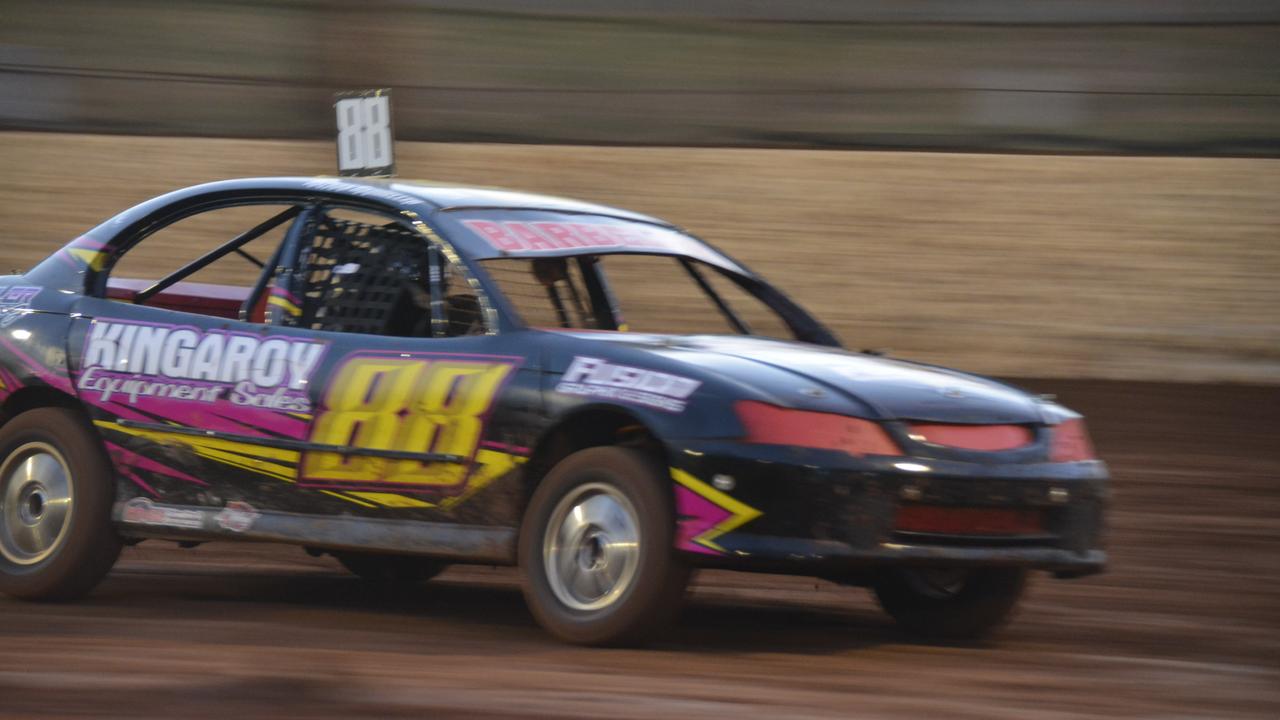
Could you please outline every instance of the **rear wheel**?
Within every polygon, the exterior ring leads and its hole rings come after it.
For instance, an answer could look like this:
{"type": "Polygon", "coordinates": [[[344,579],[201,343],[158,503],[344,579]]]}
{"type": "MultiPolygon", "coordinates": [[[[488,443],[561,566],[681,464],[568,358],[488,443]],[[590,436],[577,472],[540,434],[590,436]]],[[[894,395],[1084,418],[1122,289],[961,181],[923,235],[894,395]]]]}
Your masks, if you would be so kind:
{"type": "Polygon", "coordinates": [[[430,558],[415,556],[349,552],[335,553],[335,557],[342,566],[362,579],[376,584],[414,584],[427,581],[442,572],[448,565],[444,562],[430,558]]]}
{"type": "Polygon", "coordinates": [[[988,635],[1009,621],[1025,587],[1027,572],[1019,568],[893,568],[882,574],[872,586],[879,602],[904,630],[924,637],[958,640],[978,640],[988,635]]]}
{"type": "Polygon", "coordinates": [[[17,416],[0,429],[0,592],[30,600],[68,600],[86,595],[112,567],[122,545],[113,528],[110,515],[114,492],[110,462],[89,425],[76,412],[63,408],[38,408],[17,416]]]}
{"type": "Polygon", "coordinates": [[[553,634],[571,642],[594,645],[627,644],[655,636],[677,613],[688,578],[687,566],[674,550],[674,513],[665,472],[642,453],[628,448],[599,446],[575,453],[557,464],[538,487],[527,510],[520,537],[519,554],[525,597],[536,619],[553,634]]]}

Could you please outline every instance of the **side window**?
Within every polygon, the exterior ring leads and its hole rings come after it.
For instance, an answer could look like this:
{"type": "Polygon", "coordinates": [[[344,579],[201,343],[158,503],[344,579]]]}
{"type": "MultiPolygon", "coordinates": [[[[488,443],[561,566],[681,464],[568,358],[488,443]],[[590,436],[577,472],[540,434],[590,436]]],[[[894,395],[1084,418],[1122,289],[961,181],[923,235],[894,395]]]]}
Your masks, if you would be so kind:
{"type": "Polygon", "coordinates": [[[255,282],[280,245],[298,210],[290,205],[251,205],[207,211],[172,223],[144,238],[115,260],[109,271],[106,296],[113,300],[231,319],[236,319],[255,282]]]}
{"type": "Polygon", "coordinates": [[[579,264],[573,260],[566,262],[550,262],[525,259],[504,258],[486,261],[483,266],[503,293],[516,308],[524,322],[532,327],[599,328],[592,314],[592,307],[579,264]]]}
{"type": "MultiPolygon", "coordinates": [[[[159,280],[251,229],[289,209],[289,205],[257,205],[222,209],[205,212],[175,222],[146,237],[119,258],[109,272],[113,280],[159,280]]],[[[247,286],[256,278],[258,265],[238,253],[232,252],[185,278],[184,281],[247,286]]],[[[279,244],[291,224],[287,220],[239,249],[260,262],[266,262],[279,244]]]]}
{"type": "Polygon", "coordinates": [[[432,249],[427,240],[413,230],[381,216],[339,209],[328,209],[315,215],[303,234],[292,261],[286,259],[286,271],[275,278],[270,292],[268,321],[326,331],[414,337],[483,334],[484,328],[479,300],[460,269],[452,266],[442,252],[432,249]],[[433,309],[439,307],[441,323],[433,323],[433,309]],[[433,288],[430,280],[438,277],[438,284],[433,288]]]}

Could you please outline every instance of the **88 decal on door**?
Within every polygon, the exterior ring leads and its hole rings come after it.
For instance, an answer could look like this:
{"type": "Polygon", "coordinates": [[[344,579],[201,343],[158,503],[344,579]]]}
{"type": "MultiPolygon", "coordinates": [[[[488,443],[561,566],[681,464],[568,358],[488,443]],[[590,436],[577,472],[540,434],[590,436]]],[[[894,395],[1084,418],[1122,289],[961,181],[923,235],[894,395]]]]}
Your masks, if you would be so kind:
{"type": "Polygon", "coordinates": [[[333,374],[314,418],[309,438],[312,443],[350,448],[357,454],[311,450],[302,455],[300,486],[402,493],[433,492],[449,495],[465,487],[496,397],[520,362],[521,358],[393,353],[389,354],[361,354],[346,359],[333,374]],[[359,453],[363,449],[432,457],[391,457],[359,453]]]}

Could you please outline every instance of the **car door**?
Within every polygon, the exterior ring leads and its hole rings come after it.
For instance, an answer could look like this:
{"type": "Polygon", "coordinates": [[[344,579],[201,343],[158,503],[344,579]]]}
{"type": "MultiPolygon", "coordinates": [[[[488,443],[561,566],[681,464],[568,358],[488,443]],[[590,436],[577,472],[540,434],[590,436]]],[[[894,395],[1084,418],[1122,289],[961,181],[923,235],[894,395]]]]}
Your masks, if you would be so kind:
{"type": "Polygon", "coordinates": [[[477,494],[504,479],[509,485],[527,457],[540,400],[537,359],[493,332],[483,292],[457,260],[412,228],[363,216],[354,220],[335,209],[321,212],[296,252],[291,251],[277,292],[290,298],[290,307],[273,310],[272,322],[312,331],[308,337],[328,344],[321,380],[308,385],[313,413],[297,470],[297,489],[347,506],[314,506],[317,513],[509,526],[518,523],[518,493],[499,491],[475,502],[477,494]]]}
{"type": "MultiPolygon", "coordinates": [[[[150,272],[152,279],[126,279],[131,238],[120,238],[106,250],[120,255],[109,277],[77,303],[68,338],[68,359],[74,385],[117,468],[124,521],[191,530],[208,529],[198,508],[250,505],[289,508],[289,494],[280,490],[294,483],[300,444],[305,441],[311,418],[309,384],[318,374],[330,344],[298,329],[241,320],[264,262],[252,256],[219,276],[228,283],[193,283],[188,276],[262,238],[267,254],[279,246],[278,235],[300,232],[300,208],[287,206],[264,221],[178,266],[152,267],[156,262],[169,262],[163,252],[134,267],[150,272]]],[[[176,229],[143,240],[165,251],[169,244],[192,239],[189,229],[176,229]]]]}

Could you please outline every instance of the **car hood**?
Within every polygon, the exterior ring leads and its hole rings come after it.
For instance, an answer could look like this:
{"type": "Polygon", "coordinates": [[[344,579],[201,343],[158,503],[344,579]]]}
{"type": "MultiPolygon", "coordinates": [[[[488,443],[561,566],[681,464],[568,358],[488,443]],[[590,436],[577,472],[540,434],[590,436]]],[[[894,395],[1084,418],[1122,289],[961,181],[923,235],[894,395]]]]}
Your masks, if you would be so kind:
{"type": "Polygon", "coordinates": [[[668,362],[686,366],[691,376],[721,381],[737,388],[735,395],[756,395],[762,400],[785,406],[884,419],[904,419],[943,423],[974,424],[1029,424],[1047,421],[1037,397],[983,377],[923,364],[814,345],[754,337],[654,335],[595,333],[582,337],[622,344],[645,354],[659,355],[668,362]]]}

